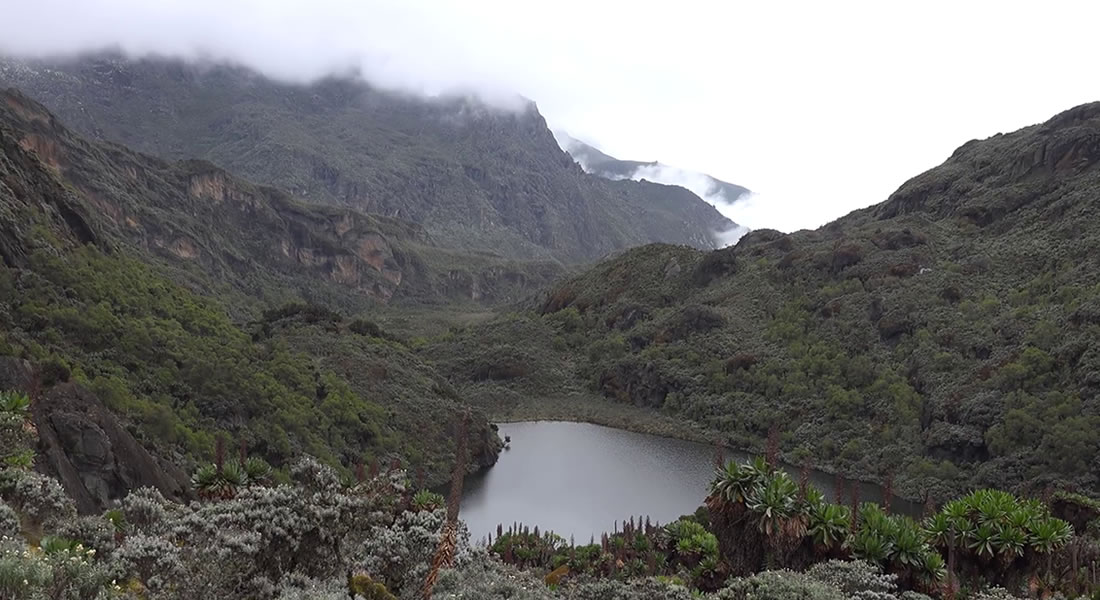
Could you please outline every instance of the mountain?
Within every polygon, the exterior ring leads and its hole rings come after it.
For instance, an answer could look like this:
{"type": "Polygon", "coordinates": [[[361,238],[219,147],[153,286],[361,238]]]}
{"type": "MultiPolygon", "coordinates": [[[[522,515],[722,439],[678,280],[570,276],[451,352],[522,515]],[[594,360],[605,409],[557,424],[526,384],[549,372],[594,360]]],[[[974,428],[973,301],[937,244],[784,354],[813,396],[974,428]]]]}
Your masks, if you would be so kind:
{"type": "Polygon", "coordinates": [[[531,287],[547,283],[564,271],[554,260],[513,261],[489,254],[439,248],[421,226],[398,219],[364,214],[345,207],[305,204],[277,189],[251,184],[205,161],[191,160],[169,163],[112,144],[89,142],[70,132],[41,106],[17,92],[1,93],[0,121],[21,131],[20,145],[37,153],[64,183],[79,191],[113,236],[176,267],[185,280],[200,285],[188,272],[215,276],[198,289],[207,295],[233,290],[239,300],[255,306],[270,306],[297,299],[322,302],[354,311],[378,302],[435,303],[461,300],[516,301],[531,287]]]}
{"type": "Polygon", "coordinates": [[[93,139],[112,141],[167,160],[202,159],[257,183],[275,186],[310,202],[418,223],[442,248],[489,251],[508,259],[555,259],[569,263],[589,261],[621,249],[655,241],[715,248],[715,232],[728,230],[733,224],[705,202],[683,189],[646,182],[612,181],[586,174],[559,147],[533,102],[514,110],[495,109],[465,97],[421,99],[375,89],[356,77],[332,77],[307,85],[282,84],[240,67],[160,59],[128,60],[109,54],[63,62],[0,62],[0,85],[16,87],[46,105],[74,130],[93,139]]]}
{"type": "Polygon", "coordinates": [[[655,244],[625,252],[557,285],[527,311],[467,329],[422,351],[469,398],[495,413],[533,418],[567,412],[638,429],[678,421],[680,434],[758,450],[771,433],[788,462],[814,464],[850,477],[888,481],[908,496],[944,498],[950,493],[981,486],[1005,486],[1036,494],[1049,485],[1100,491],[1100,268],[1100,102],[1068,110],[1039,125],[963,145],[941,165],[906,182],[883,203],[850,214],[819,229],[788,234],[763,229],[747,234],[736,246],[712,252],[655,244]]]}
{"type": "Polygon", "coordinates": [[[560,146],[587,172],[611,180],[646,180],[664,184],[684,186],[713,204],[717,202],[732,204],[742,197],[751,193],[747,188],[717,179],[709,175],[662,164],[656,161],[648,162],[618,159],[607,154],[595,147],[573,137],[562,131],[556,131],[554,134],[560,146]]]}
{"type": "MultiPolygon", "coordinates": [[[[18,388],[34,394],[40,437],[39,467],[57,475],[84,511],[100,510],[135,486],[153,485],[169,497],[186,498],[190,466],[211,456],[217,438],[226,438],[279,467],[306,452],[348,472],[358,464],[397,459],[424,474],[426,484],[445,481],[453,459],[451,425],[469,409],[459,394],[403,342],[368,319],[383,298],[425,290],[443,293],[432,266],[447,261],[482,265],[500,277],[499,291],[523,276],[498,257],[480,257],[431,247],[418,225],[338,207],[303,204],[283,192],[247,182],[203,161],[165,162],[113,144],[88,141],[72,133],[41,105],[16,91],[0,92],[0,389],[18,388]]],[[[502,444],[482,413],[474,412],[468,430],[473,470],[493,464],[502,444]]],[[[441,271],[445,281],[458,271],[441,271]]]]}

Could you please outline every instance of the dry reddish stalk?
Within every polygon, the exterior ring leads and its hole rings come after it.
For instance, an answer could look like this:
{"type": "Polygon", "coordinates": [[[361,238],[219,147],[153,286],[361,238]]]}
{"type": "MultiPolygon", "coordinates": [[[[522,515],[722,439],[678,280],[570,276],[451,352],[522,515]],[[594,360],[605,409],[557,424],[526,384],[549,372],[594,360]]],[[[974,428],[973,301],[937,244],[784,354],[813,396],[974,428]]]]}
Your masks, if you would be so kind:
{"type": "Polygon", "coordinates": [[[447,517],[438,549],[433,559],[432,566],[425,580],[423,591],[423,600],[430,600],[441,568],[449,567],[453,561],[458,529],[458,516],[466,466],[467,454],[466,442],[469,419],[469,413],[464,413],[456,429],[456,454],[447,509],[447,517]]]}
{"type": "Polygon", "coordinates": [[[772,425],[769,430],[765,450],[765,458],[768,465],[772,467],[777,467],[779,461],[780,443],[780,433],[778,425],[772,425]]]}

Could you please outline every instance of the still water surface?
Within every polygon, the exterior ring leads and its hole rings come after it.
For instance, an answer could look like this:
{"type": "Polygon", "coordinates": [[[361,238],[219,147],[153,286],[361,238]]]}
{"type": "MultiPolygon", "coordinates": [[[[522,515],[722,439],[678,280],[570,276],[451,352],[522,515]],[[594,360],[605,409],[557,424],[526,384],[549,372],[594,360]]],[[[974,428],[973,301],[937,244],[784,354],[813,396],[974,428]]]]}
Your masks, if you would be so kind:
{"type": "MultiPolygon", "coordinates": [[[[503,451],[497,464],[482,474],[467,480],[460,512],[475,542],[495,532],[497,524],[518,522],[569,537],[575,536],[577,543],[587,543],[589,538],[611,530],[615,522],[643,515],[663,524],[696,510],[703,502],[714,471],[714,446],[583,423],[541,421],[499,424],[500,437],[511,436],[510,450],[503,451]]],[[[834,500],[835,476],[812,470],[810,481],[834,500]]],[[[871,484],[862,484],[860,498],[880,502],[883,490],[871,484]]],[[[915,511],[912,504],[896,499],[891,504],[897,511],[915,511]]],[[[746,460],[748,455],[729,452],[727,458],[746,460]]]]}

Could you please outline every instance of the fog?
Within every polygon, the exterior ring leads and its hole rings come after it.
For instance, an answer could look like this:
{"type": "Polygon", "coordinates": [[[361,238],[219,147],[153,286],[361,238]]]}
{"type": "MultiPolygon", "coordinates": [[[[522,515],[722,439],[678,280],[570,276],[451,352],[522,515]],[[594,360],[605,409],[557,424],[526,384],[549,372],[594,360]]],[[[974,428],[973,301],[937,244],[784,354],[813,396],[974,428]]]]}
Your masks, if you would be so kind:
{"type": "Polygon", "coordinates": [[[872,2],[808,2],[726,3],[698,0],[672,2],[559,0],[553,3],[486,1],[372,0],[43,0],[24,2],[6,1],[2,7],[5,23],[0,52],[25,56],[56,56],[116,47],[132,55],[157,54],[239,62],[284,80],[307,81],[337,71],[356,70],[376,85],[420,94],[471,93],[502,108],[515,107],[518,94],[535,100],[551,125],[588,140],[614,156],[643,157],[749,187],[756,196],[721,209],[740,224],[786,230],[819,226],[851,210],[883,200],[906,179],[941,162],[961,143],[1038,122],[1074,105],[1100,98],[1100,79],[1091,76],[1094,32],[1100,9],[1092,2],[932,1],[907,4],[872,2]]]}

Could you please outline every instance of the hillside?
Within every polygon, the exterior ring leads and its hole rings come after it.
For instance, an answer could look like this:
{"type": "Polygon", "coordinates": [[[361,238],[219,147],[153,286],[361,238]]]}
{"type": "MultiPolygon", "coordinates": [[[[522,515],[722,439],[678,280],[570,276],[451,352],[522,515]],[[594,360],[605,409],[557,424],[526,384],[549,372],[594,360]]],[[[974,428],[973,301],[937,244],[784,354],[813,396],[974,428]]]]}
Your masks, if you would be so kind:
{"type": "MultiPolygon", "coordinates": [[[[399,341],[368,320],[345,316],[301,300],[320,300],[356,316],[410,286],[428,286],[432,260],[418,226],[343,209],[305,205],[276,190],[250,184],[201,161],[166,163],[113,145],[88,142],[68,132],[46,109],[16,91],[0,92],[0,359],[0,386],[33,392],[42,440],[39,467],[60,477],[83,511],[100,509],[138,485],[154,485],[169,497],[186,497],[191,465],[210,456],[220,435],[279,466],[305,452],[348,472],[358,464],[399,459],[434,484],[445,479],[452,463],[452,425],[467,406],[453,389],[399,341]]],[[[501,442],[483,415],[475,414],[469,430],[473,470],[494,463],[501,442]]],[[[506,281],[510,276],[499,259],[482,259],[506,281]]]]}
{"type": "Polygon", "coordinates": [[[89,142],[70,132],[40,105],[16,91],[0,92],[0,122],[18,131],[20,147],[36,152],[59,179],[79,194],[90,212],[96,214],[113,239],[125,240],[132,249],[171,265],[181,283],[190,285],[205,295],[225,295],[231,304],[260,309],[298,300],[320,302],[354,312],[384,302],[423,304],[460,301],[512,302],[563,273],[562,265],[552,260],[514,261],[490,254],[440,249],[421,226],[397,219],[363,214],[347,208],[304,204],[278,189],[254,185],[204,161],[187,160],[171,164],[113,144],[89,142]]]}
{"type": "Polygon", "coordinates": [[[0,85],[17,87],[43,103],[77,131],[92,138],[112,141],[170,160],[201,158],[255,182],[275,186],[311,202],[403,219],[418,224],[443,247],[494,252],[508,258],[551,258],[571,263],[593,260],[619,249],[655,241],[716,248],[714,233],[734,226],[712,207],[683,189],[650,183],[607,180],[584,173],[559,147],[533,103],[514,111],[495,110],[465,98],[418,99],[378,90],[355,78],[329,78],[307,86],[278,83],[243,68],[155,59],[132,61],[105,55],[60,63],[0,62],[0,85]]]}
{"type": "Polygon", "coordinates": [[[732,203],[751,192],[747,188],[715,178],[706,174],[686,170],[653,161],[622,160],[609,155],[597,148],[573,137],[564,132],[558,131],[555,136],[562,148],[589,173],[611,180],[642,179],[670,184],[674,181],[678,184],[691,183],[699,188],[692,190],[704,198],[720,198],[723,202],[732,203]]]}
{"type": "Polygon", "coordinates": [[[906,182],[886,202],[844,217],[817,230],[785,234],[764,230],[751,232],[734,247],[707,253],[681,246],[652,245],[628,251],[558,285],[530,310],[452,333],[423,351],[467,396],[497,414],[521,413],[525,417],[575,410],[596,419],[647,429],[652,414],[681,423],[681,434],[712,439],[738,447],[759,449],[773,429],[789,462],[817,464],[855,477],[888,480],[906,495],[942,497],[973,486],[998,485],[1034,492],[1053,484],[1100,492],[1100,286],[1100,263],[1100,102],[1071,109],[1039,125],[963,145],[943,164],[906,182]],[[633,406],[626,424],[621,406],[633,406]]]}

